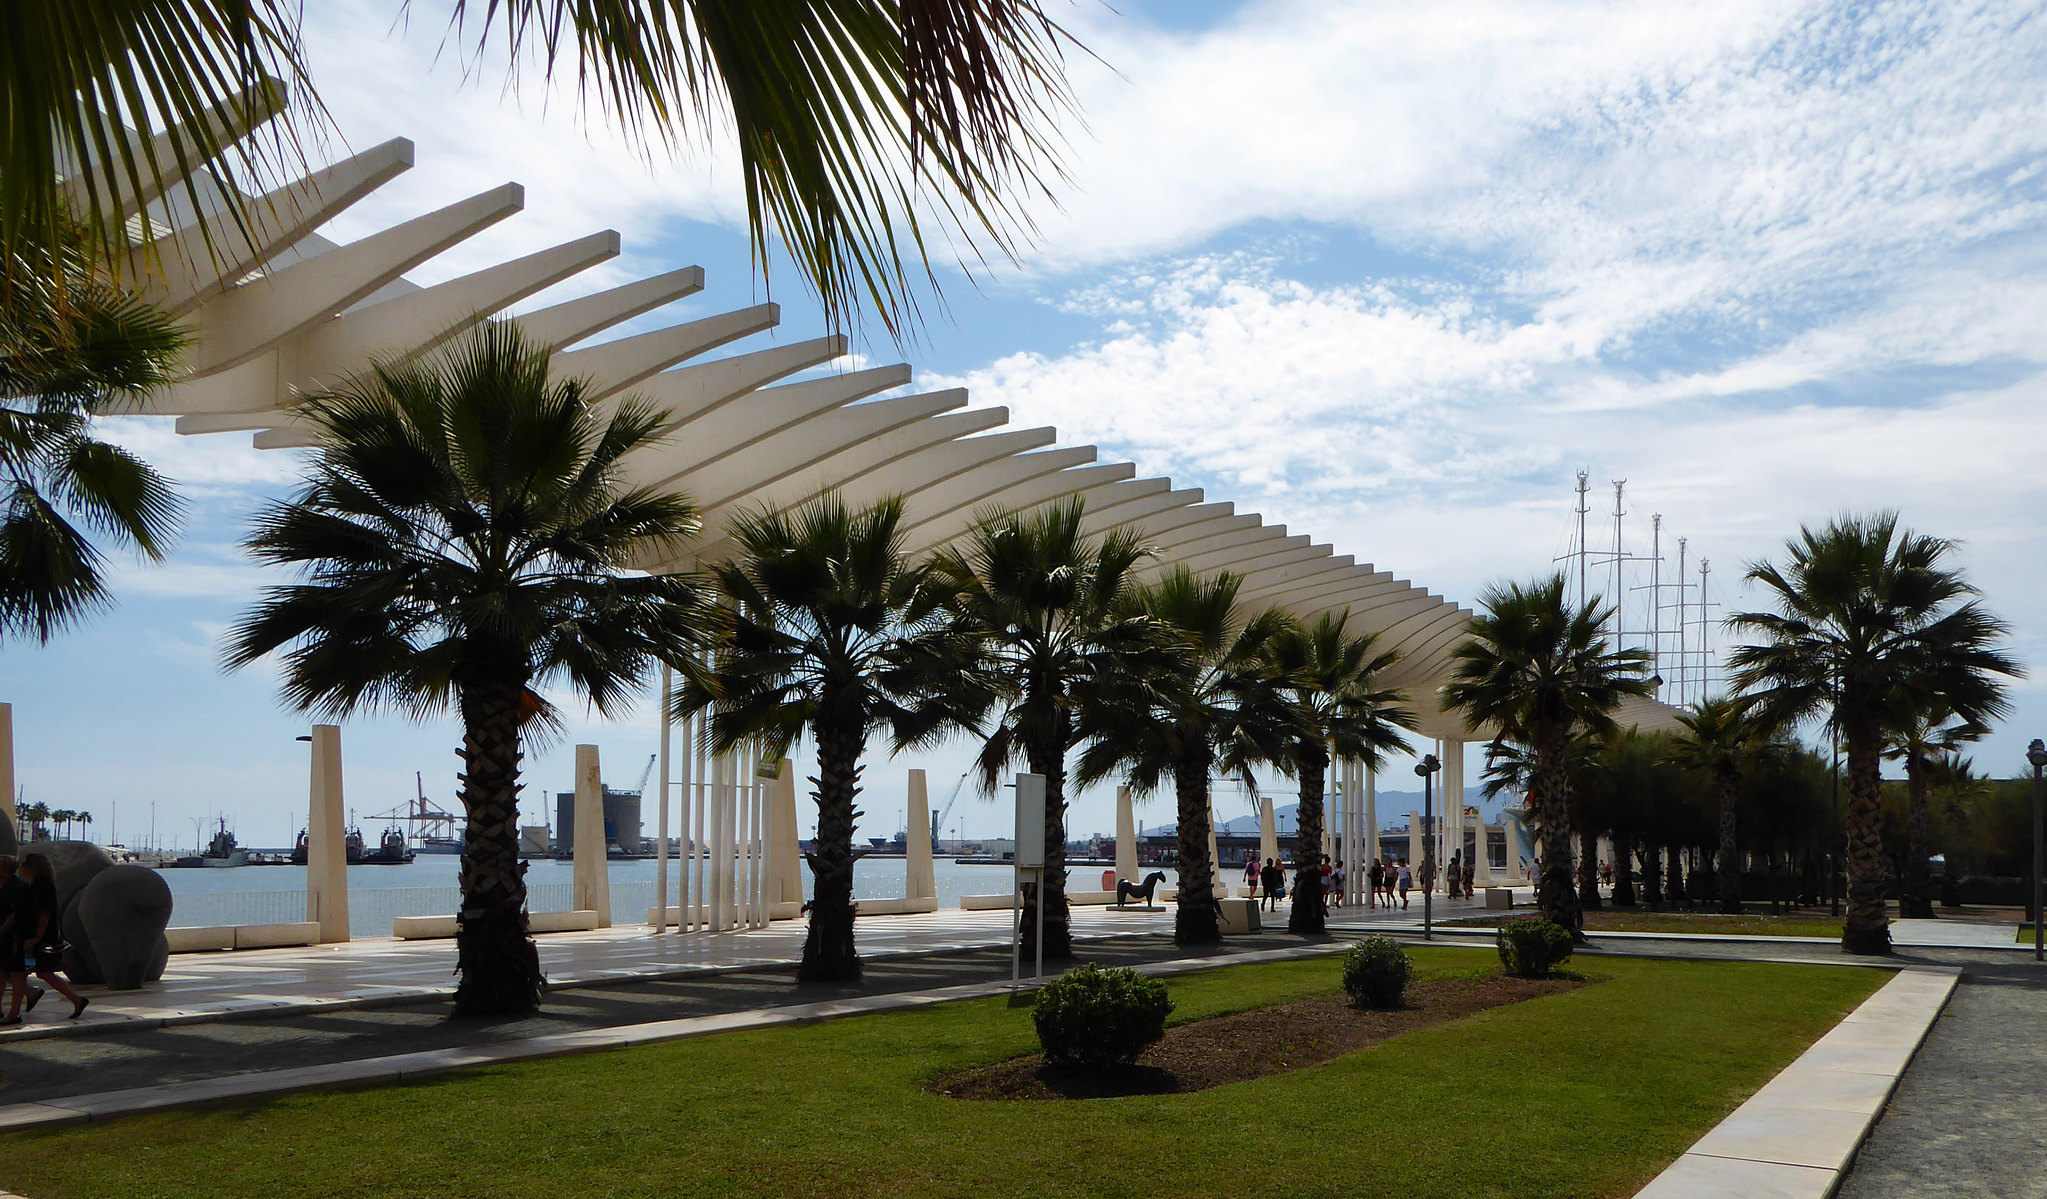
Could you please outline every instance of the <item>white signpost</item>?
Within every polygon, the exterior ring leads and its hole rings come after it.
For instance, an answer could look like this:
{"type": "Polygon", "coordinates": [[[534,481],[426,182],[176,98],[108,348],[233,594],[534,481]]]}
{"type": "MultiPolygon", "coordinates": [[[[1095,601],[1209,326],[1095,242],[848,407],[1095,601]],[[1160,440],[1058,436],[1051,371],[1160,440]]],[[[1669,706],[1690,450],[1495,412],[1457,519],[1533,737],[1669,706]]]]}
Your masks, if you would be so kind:
{"type": "Polygon", "coordinates": [[[1034,966],[1034,977],[1042,976],[1044,908],[1043,882],[1046,863],[1045,828],[1046,782],[1044,776],[1022,772],[1014,781],[1015,810],[1012,967],[1012,982],[1020,981],[1020,944],[1022,917],[1020,906],[1025,873],[1031,874],[1035,881],[1036,960],[1034,966]]]}

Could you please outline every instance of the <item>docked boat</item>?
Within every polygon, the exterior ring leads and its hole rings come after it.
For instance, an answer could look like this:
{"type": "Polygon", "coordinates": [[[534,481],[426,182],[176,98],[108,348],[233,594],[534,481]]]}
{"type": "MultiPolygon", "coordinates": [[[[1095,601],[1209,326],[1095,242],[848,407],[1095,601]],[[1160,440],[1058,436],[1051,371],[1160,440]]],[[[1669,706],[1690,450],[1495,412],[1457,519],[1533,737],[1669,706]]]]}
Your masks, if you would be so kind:
{"type": "Polygon", "coordinates": [[[239,867],[248,864],[248,851],[239,847],[233,834],[227,830],[223,817],[219,828],[201,857],[201,865],[210,868],[220,868],[239,867]]]}
{"type": "Polygon", "coordinates": [[[360,864],[403,864],[414,860],[416,854],[409,845],[402,829],[394,825],[387,828],[382,835],[377,850],[362,853],[360,864]]]}

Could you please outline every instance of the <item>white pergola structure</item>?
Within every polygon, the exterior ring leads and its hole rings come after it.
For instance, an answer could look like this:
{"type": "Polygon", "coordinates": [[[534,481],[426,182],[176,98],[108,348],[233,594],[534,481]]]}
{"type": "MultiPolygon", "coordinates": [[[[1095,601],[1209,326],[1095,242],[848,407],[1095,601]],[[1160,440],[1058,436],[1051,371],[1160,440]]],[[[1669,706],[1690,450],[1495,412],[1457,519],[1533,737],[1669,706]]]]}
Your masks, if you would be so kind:
{"type": "MultiPolygon", "coordinates": [[[[1421,731],[1461,773],[1463,722],[1442,712],[1435,698],[1468,610],[1306,535],[1119,462],[1101,462],[1094,446],[1060,446],[1054,428],[1009,429],[1006,409],[973,407],[965,390],[913,391],[908,365],[844,369],[847,341],[836,335],[784,341],[774,303],[726,311],[682,305],[705,287],[704,272],[695,266],[534,307],[525,302],[619,254],[620,235],[605,230],[425,287],[405,275],[522,209],[523,189],[510,182],[343,244],[315,231],[413,164],[413,146],[401,138],[368,149],[254,201],[251,234],[208,252],[181,197],[130,194],[124,216],[156,224],[160,260],[145,294],[189,323],[197,335],[181,380],[132,411],[175,418],[180,434],[252,434],[257,448],[307,447],[313,435],[294,413],[295,400],[381,358],[421,355],[487,317],[504,314],[553,351],[557,374],[585,379],[597,403],[633,392],[668,413],[674,432],[626,461],[630,483],[685,491],[703,511],[706,534],[686,557],[642,564],[653,571],[689,568],[727,552],[726,520],[742,510],[790,505],[834,487],[854,506],[894,493],[906,497],[908,549],[925,552],[962,534],[987,506],[1024,509],[1080,495],[1089,530],[1132,529],[1158,550],[1157,564],[1240,574],[1246,603],[1280,606],[1304,619],[1347,608],[1352,626],[1401,654],[1385,681],[1411,695],[1421,731]],[[604,333],[659,311],[659,326],[606,340],[604,333]]],[[[683,829],[692,844],[680,894],[683,926],[715,929],[763,922],[775,900],[767,841],[794,840],[793,822],[768,819],[751,763],[678,756],[683,829]]],[[[1369,774],[1346,762],[1336,770],[1341,854],[1356,863],[1378,828],[1369,774]]],[[[1661,706],[1636,703],[1620,715],[1624,723],[1664,724],[1661,706]]],[[[667,762],[662,764],[660,849],[667,852],[667,762]]],[[[667,924],[664,863],[654,922],[667,924]]],[[[1461,777],[1444,779],[1446,794],[1462,795],[1461,777]]]]}

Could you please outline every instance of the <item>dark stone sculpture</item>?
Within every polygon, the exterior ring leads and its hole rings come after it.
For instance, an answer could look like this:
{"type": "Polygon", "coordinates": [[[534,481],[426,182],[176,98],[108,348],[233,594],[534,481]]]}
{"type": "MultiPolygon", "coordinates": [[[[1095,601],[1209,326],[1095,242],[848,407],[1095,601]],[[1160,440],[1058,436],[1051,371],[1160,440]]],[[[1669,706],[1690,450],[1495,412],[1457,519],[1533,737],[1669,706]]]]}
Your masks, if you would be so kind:
{"type": "Polygon", "coordinates": [[[146,981],[160,977],[168,949],[164,934],[172,911],[172,895],[165,880],[155,871],[144,867],[121,865],[101,870],[77,896],[72,908],[76,913],[76,928],[67,922],[66,933],[76,951],[84,942],[78,965],[98,974],[98,980],[81,979],[67,960],[67,972],[76,981],[103,981],[111,990],[136,990],[146,981]]]}
{"type": "Polygon", "coordinates": [[[1117,886],[1117,907],[1125,906],[1128,899],[1141,898],[1147,910],[1152,910],[1154,902],[1153,897],[1158,884],[1164,880],[1164,872],[1154,871],[1147,875],[1140,884],[1133,884],[1126,880],[1119,880],[1117,886]]]}
{"type": "Polygon", "coordinates": [[[113,861],[104,849],[88,842],[68,840],[30,842],[23,846],[17,859],[31,853],[41,853],[51,861],[60,912],[67,910],[71,901],[101,872],[113,866],[113,861]]]}

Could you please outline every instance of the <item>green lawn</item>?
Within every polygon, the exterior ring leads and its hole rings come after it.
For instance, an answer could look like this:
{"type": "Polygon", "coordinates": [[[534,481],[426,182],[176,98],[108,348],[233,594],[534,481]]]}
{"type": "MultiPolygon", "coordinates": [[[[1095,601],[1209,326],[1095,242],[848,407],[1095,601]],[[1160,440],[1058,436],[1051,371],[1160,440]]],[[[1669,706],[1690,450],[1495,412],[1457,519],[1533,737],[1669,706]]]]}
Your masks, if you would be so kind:
{"type": "MultiPolygon", "coordinates": [[[[1814,937],[1839,940],[1843,929],[1843,918],[1805,915],[1772,916],[1755,912],[1738,916],[1704,913],[1603,910],[1584,913],[1587,932],[1685,933],[1754,936],[1814,937]]],[[[1495,926],[1509,919],[1533,916],[1533,910],[1506,917],[1488,917],[1454,921],[1461,925],[1495,926]]]]}
{"type": "MultiPolygon", "coordinates": [[[[225,1199],[243,1196],[615,1197],[1014,1196],[1335,1195],[1385,1190],[1400,1196],[1627,1196],[1889,977],[1866,968],[1605,959],[1584,964],[1597,984],[1421,1030],[1320,1066],[1186,1095],[1083,1102],[964,1102],[927,1095],[920,1084],[953,1066],[993,1062],[1035,1049],[1027,1012],[997,999],[473,1071],[419,1084],[285,1098],[249,1107],[144,1116],[0,1139],[0,1187],[43,1199],[225,1199]]],[[[1334,958],[1233,968],[1172,980],[1177,1020],[1291,1000],[1336,988],[1334,958]]],[[[1496,967],[1491,950],[1416,949],[1423,975],[1496,967]]]]}

